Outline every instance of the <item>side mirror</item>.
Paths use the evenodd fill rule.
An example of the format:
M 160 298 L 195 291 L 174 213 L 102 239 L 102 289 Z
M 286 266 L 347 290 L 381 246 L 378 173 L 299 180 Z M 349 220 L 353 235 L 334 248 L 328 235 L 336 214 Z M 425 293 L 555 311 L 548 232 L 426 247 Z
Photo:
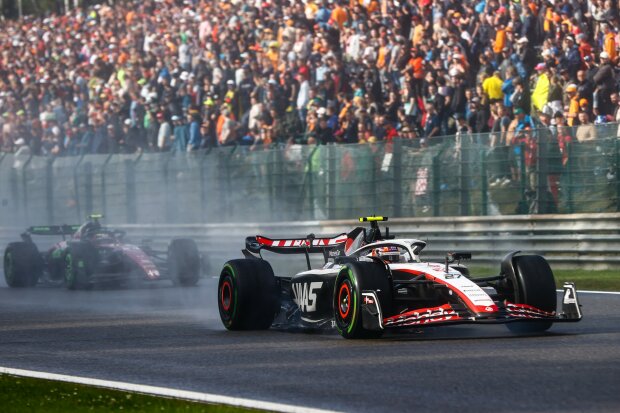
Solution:
M 448 273 L 449 271 L 449 264 L 455 262 L 460 262 L 460 260 L 467 260 L 471 259 L 472 255 L 470 252 L 465 252 L 461 251 L 457 252 L 453 252 L 449 252 L 446 254 L 445 265 L 445 272 Z

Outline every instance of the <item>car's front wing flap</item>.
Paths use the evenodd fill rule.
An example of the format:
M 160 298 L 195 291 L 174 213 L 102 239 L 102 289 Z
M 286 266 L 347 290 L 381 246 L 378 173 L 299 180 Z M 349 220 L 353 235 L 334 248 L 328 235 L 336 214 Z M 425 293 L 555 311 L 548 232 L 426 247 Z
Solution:
M 555 322 L 575 322 L 581 320 L 582 315 L 574 283 L 565 283 L 563 287 L 562 313 L 548 312 L 526 304 L 517 304 L 508 302 L 498 303 L 498 310 L 488 313 L 474 314 L 466 309 L 455 308 L 450 304 L 427 308 L 414 309 L 395 315 L 387 317 L 382 316 L 380 305 L 372 291 L 363 291 L 365 298 L 362 304 L 362 315 L 364 327 L 368 329 L 380 329 L 402 327 L 472 323 L 489 324 L 549 320 Z

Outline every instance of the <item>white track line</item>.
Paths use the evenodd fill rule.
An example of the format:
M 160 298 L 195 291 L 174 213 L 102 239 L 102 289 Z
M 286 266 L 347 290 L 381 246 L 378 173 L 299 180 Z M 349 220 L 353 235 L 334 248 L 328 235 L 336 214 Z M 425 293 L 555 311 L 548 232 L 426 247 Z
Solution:
M 620 295 L 620 292 L 601 291 L 585 290 L 577 290 L 577 293 L 582 294 L 580 293 L 591 294 L 595 294 L 614 295 Z M 556 291 L 558 292 L 562 292 L 565 290 L 561 289 L 557 289 Z
M 276 412 L 289 413 L 334 413 L 334 411 L 309 408 L 299 406 L 226 396 L 167 388 L 88 378 L 35 371 L 0 367 L 0 374 L 4 374 L 72 383 L 124 391 L 135 392 L 144 394 L 196 401 L 215 404 L 221 404 L 254 409 L 259 409 Z

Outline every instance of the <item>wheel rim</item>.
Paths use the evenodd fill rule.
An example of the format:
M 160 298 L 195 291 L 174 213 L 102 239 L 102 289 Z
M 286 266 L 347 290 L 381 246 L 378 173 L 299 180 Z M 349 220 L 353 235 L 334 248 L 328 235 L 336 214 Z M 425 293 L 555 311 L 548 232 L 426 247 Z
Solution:
M 339 315 L 342 320 L 346 320 L 349 315 L 351 311 L 351 289 L 348 281 L 344 281 L 341 285 L 339 289 L 338 298 L 338 307 Z
M 232 302 L 232 287 L 229 281 L 227 279 L 222 285 L 221 290 L 220 299 L 222 307 L 225 312 L 229 312 Z
M 11 251 L 6 253 L 5 258 L 5 277 L 7 281 L 7 283 L 12 283 L 14 279 L 14 262 Z

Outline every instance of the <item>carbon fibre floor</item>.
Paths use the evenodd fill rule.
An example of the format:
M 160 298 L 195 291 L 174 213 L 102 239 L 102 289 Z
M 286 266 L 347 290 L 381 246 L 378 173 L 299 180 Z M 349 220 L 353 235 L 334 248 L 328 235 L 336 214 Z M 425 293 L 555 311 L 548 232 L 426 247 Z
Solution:
M 430 329 L 405 335 L 391 335 L 375 341 L 348 341 L 335 334 L 270 331 L 258 332 L 226 332 L 220 323 L 215 300 L 215 279 L 204 279 L 198 288 L 171 288 L 167 283 L 151 288 L 123 290 L 69 291 L 56 288 L 17 290 L 7 288 L 0 282 L 0 366 L 37 370 L 199 391 L 321 408 L 360 412 L 450 411 L 620 411 L 620 295 L 581 294 L 584 318 L 580 323 L 557 324 L 545 335 L 533 337 L 512 336 L 503 325 L 475 326 L 456 326 Z

